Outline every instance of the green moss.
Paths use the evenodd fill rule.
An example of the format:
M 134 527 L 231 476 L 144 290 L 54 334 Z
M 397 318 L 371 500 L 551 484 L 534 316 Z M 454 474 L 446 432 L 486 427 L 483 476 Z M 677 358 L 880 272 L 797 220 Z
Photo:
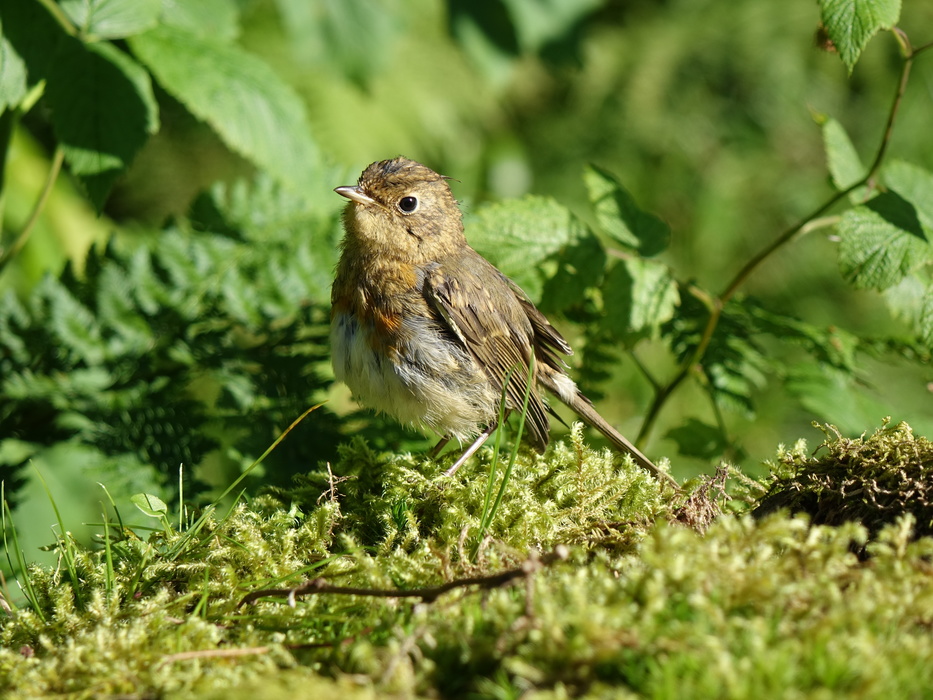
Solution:
M 10 698 L 56 695 L 71 697 L 293 697 L 298 694 L 352 699 L 399 695 L 513 697 L 735 697 L 824 694 L 841 697 L 922 695 L 933 683 L 933 592 L 929 584 L 933 539 L 914 537 L 915 518 L 907 513 L 869 539 L 869 530 L 856 522 L 832 527 L 778 514 L 756 520 L 747 515 L 721 515 L 694 529 L 680 524 L 685 502 L 700 513 L 712 509 L 710 481 L 669 504 L 652 478 L 608 453 L 589 450 L 575 429 L 570 442 L 557 445 L 543 457 L 521 453 L 496 520 L 482 539 L 477 539 L 490 453 L 452 478 L 436 477 L 439 467 L 407 456 L 380 458 L 359 441 L 347 446 L 329 474 L 304 477 L 291 491 L 280 490 L 237 505 L 225 515 L 210 510 L 179 533 L 168 527 L 142 541 L 129 530 L 111 544 L 112 572 L 106 568 L 106 549 L 85 549 L 66 537 L 58 544 L 75 562 L 79 591 L 63 568 L 29 570 L 46 622 L 25 606 L 0 621 L 0 686 Z M 528 561 L 530 551 L 546 551 L 569 544 L 570 557 L 488 591 L 466 584 L 432 601 L 325 593 L 288 600 L 269 596 L 240 606 L 249 591 L 294 586 L 317 576 L 339 586 L 408 589 L 497 573 Z M 851 542 L 864 543 L 871 558 L 863 562 L 851 552 Z
M 808 514 L 814 523 L 836 525 L 851 521 L 863 523 L 873 535 L 885 526 L 894 523 L 906 512 L 914 516 L 916 536 L 933 536 L 933 442 L 914 435 L 906 422 L 891 426 L 887 422 L 872 435 L 853 439 L 844 438 L 834 426 L 819 426 L 827 437 L 813 456 L 806 455 L 802 449 L 782 453 L 774 470 L 774 479 L 767 494 L 762 498 L 755 511 L 762 515 L 781 509 Z

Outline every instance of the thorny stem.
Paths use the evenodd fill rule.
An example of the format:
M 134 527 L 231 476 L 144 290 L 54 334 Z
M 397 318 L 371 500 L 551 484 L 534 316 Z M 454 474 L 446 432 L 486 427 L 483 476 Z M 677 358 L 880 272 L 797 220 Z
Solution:
M 635 442 L 637 446 L 643 444 L 651 433 L 660 412 L 671 395 L 690 374 L 697 370 L 710 343 L 726 305 L 757 268 L 774 253 L 792 240 L 802 231 L 810 229 L 813 222 L 854 191 L 864 186 L 874 178 L 883 161 L 890 143 L 894 125 L 904 96 L 913 62 L 919 54 L 933 47 L 933 42 L 913 50 L 907 36 L 900 28 L 894 28 L 894 34 L 902 49 L 904 60 L 897 86 L 881 141 L 870 168 L 860 180 L 832 196 L 808 215 L 782 232 L 773 242 L 748 261 L 736 274 L 718 297 L 709 299 L 710 314 L 699 341 L 691 354 L 685 359 L 672 379 L 666 384 L 656 388 L 655 395 Z

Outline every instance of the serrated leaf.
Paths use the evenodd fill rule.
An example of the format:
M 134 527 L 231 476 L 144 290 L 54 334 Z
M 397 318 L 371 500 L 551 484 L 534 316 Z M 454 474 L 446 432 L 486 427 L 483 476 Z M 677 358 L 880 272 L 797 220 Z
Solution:
M 828 166 L 833 182 L 837 189 L 841 191 L 845 190 L 863 178 L 866 171 L 854 146 L 844 128 L 837 120 L 830 118 L 823 123 L 822 131 Z M 853 192 L 852 197 L 858 196 L 857 202 L 865 198 L 859 193 Z
M 630 344 L 639 339 L 657 336 L 661 325 L 672 319 L 680 300 L 679 291 L 668 267 L 657 262 L 631 257 L 615 265 L 608 273 L 603 288 L 605 313 L 603 325 L 613 336 Z
M 46 95 L 52 111 L 52 125 L 72 172 L 81 178 L 94 205 L 100 209 L 114 181 L 127 167 L 149 136 L 158 130 L 158 111 L 148 74 L 126 54 L 107 43 L 86 44 L 74 39 L 64 40 L 49 73 Z
M 843 277 L 857 288 L 871 288 L 882 290 L 895 285 L 917 266 L 929 261 L 931 254 L 931 248 L 913 206 L 894 192 L 885 192 L 865 204 L 846 211 L 836 226 L 840 237 L 839 260 Z
M 298 189 L 319 186 L 314 177 L 319 170 L 320 158 L 301 99 L 267 64 L 237 47 L 202 37 L 175 27 L 162 26 L 128 40 L 134 53 L 147 65 L 162 86 L 196 116 L 207 122 L 228 146 L 266 170 L 279 181 Z
M 928 233 L 933 230 L 933 173 L 921 167 L 902 160 L 895 159 L 886 164 L 882 172 L 883 179 L 887 186 L 894 191 L 913 206 L 922 225 Z
M 838 51 L 840 56 L 850 73 L 867 43 L 878 30 L 892 28 L 897 22 L 900 16 L 901 4 L 900 0 L 817 0 L 821 10 L 821 19 L 826 32 Z
M 161 518 L 166 516 L 168 512 L 168 507 L 166 503 L 156 495 L 141 493 L 131 496 L 130 501 L 146 515 L 155 518 Z
M 76 26 L 82 35 L 108 39 L 125 38 L 155 27 L 162 12 L 162 0 L 59 0 L 59 6 Z
M 644 256 L 656 255 L 666 249 L 670 242 L 671 231 L 667 224 L 654 215 L 640 209 L 629 192 L 624 188 L 612 174 L 596 166 L 590 165 L 585 169 L 584 180 L 600 227 L 616 241 Z
M 544 284 L 539 266 L 542 262 L 590 234 L 582 223 L 567 209 L 552 199 L 538 196 L 527 196 L 521 199 L 505 201 L 482 207 L 476 215 L 469 218 L 466 231 L 468 239 L 474 248 L 511 278 L 534 300 L 540 300 Z

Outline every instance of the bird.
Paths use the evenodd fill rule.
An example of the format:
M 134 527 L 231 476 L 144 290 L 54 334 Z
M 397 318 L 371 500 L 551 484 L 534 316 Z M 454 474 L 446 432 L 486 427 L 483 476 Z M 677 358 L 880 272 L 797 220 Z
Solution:
M 436 457 L 451 438 L 470 445 L 445 473 L 452 476 L 498 428 L 500 416 L 527 408 L 525 423 L 531 445 L 541 453 L 549 442 L 551 408 L 541 389 L 549 392 L 655 477 L 678 485 L 600 415 L 567 373 L 569 368 L 563 358 L 574 354 L 570 345 L 519 287 L 467 243 L 460 208 L 445 177 L 415 160 L 401 156 L 369 164 L 354 185 L 336 187 L 335 192 L 349 200 L 342 214 L 344 232 L 332 290 L 330 341 L 335 379 L 346 384 L 360 404 L 393 417 L 400 423 L 429 428 L 442 437 L 429 456 Z

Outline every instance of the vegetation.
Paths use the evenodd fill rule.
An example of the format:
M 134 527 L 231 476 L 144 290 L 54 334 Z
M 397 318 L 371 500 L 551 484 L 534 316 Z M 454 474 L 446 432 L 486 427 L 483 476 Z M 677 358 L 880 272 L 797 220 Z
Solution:
M 0 694 L 146 697 L 323 695 L 632 696 L 923 695 L 931 686 L 931 470 L 930 355 L 933 344 L 933 146 L 928 127 L 931 8 L 920 2 L 833 0 L 785 5 L 715 0 L 623 3 L 606 0 L 451 2 L 256 0 L 19 0 L 0 5 L 0 467 L 5 560 L 0 571 Z M 331 380 L 326 335 L 329 289 L 340 234 L 338 185 L 350 183 L 366 163 L 402 152 L 456 178 L 470 242 L 520 284 L 574 342 L 577 378 L 602 411 L 686 484 L 675 494 L 572 429 L 542 457 L 526 451 L 507 429 L 454 479 L 441 476 L 445 464 L 421 459 L 427 440 L 357 409 Z M 802 437 L 816 419 L 826 440 L 810 455 Z

